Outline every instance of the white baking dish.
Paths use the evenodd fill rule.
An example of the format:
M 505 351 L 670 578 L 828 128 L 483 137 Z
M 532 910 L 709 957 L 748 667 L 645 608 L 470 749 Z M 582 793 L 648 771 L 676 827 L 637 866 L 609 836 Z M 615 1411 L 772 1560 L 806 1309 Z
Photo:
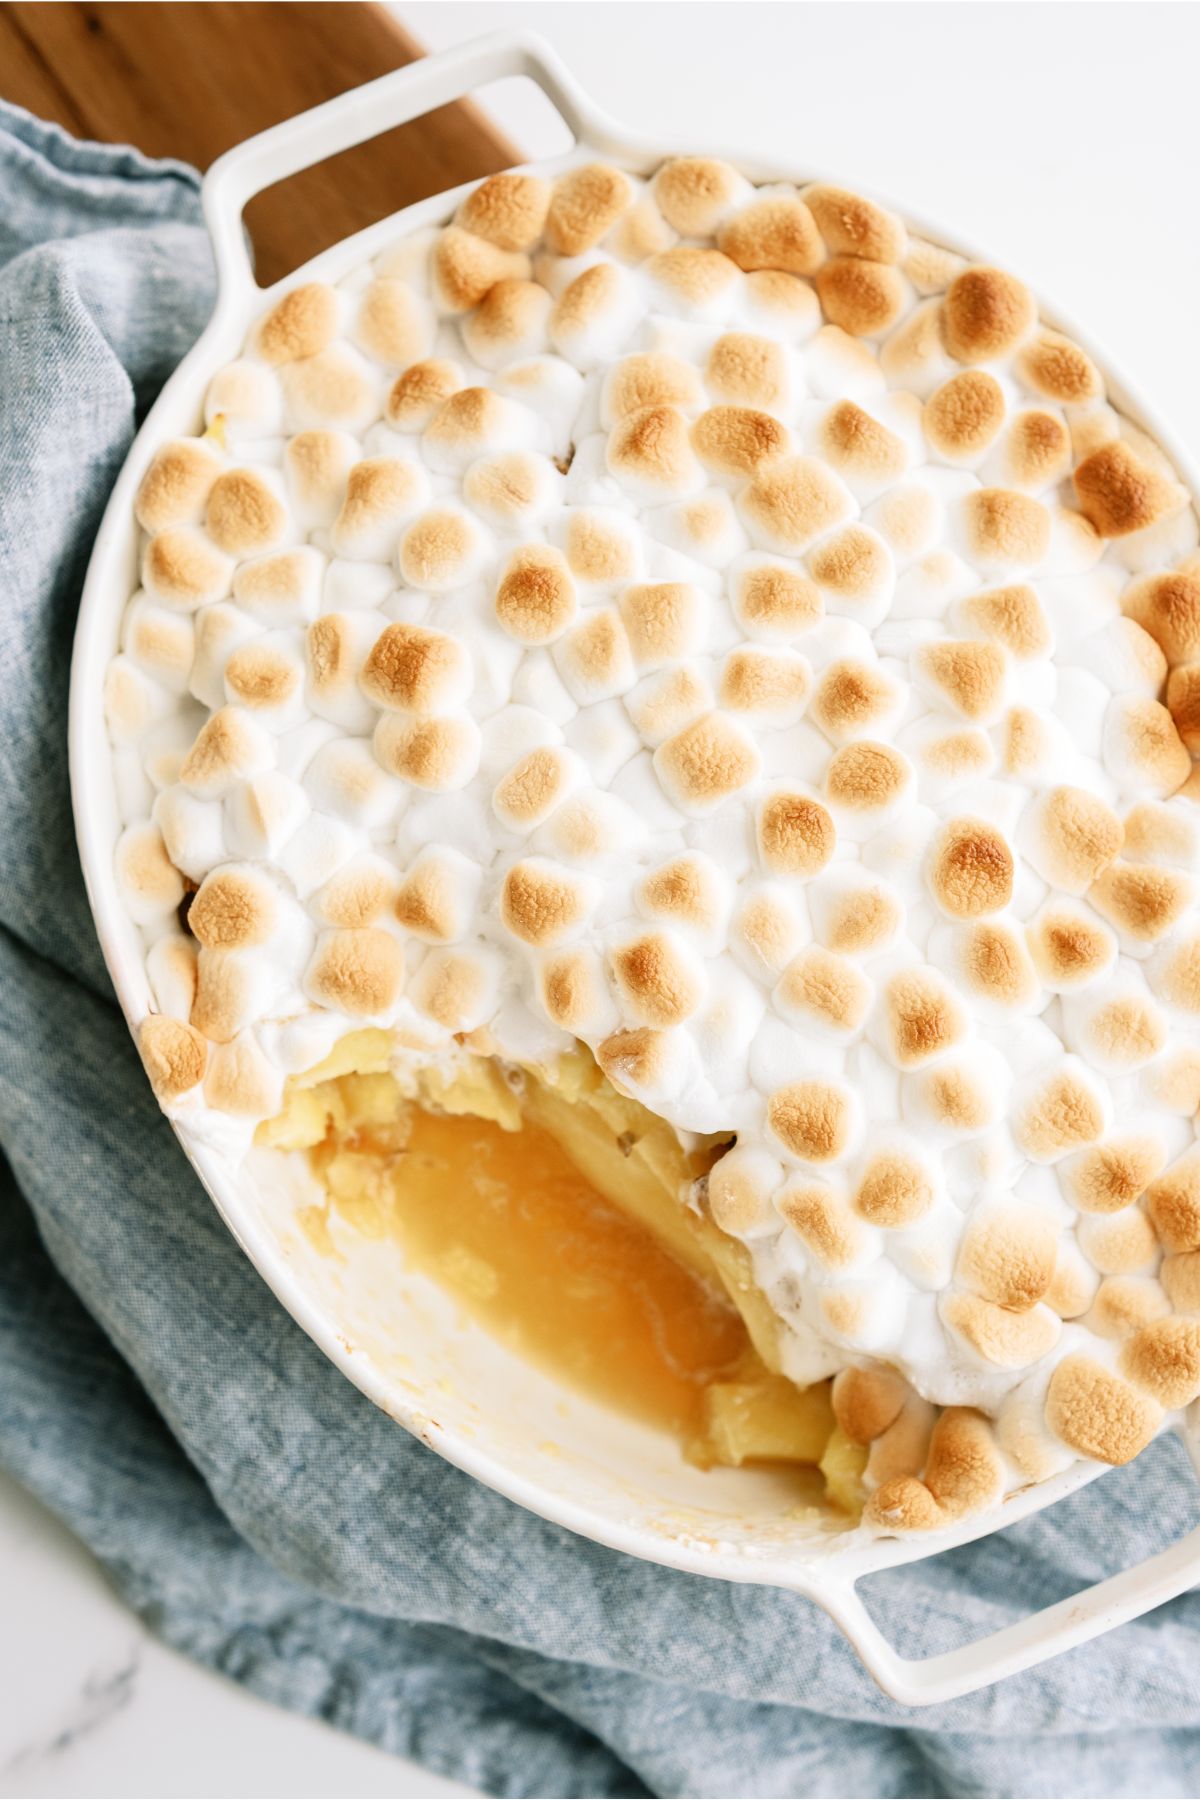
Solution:
M 297 1197 L 310 1177 L 303 1163 L 256 1152 L 239 1170 L 178 1128 L 184 1148 L 230 1229 L 282 1303 L 339 1368 L 383 1410 L 456 1465 L 508 1497 L 583 1536 L 660 1564 L 730 1580 L 779 1585 L 813 1600 L 836 1621 L 881 1687 L 904 1704 L 928 1704 L 966 1693 L 1044 1660 L 1150 1610 L 1200 1580 L 1200 1526 L 1162 1554 L 967 1648 L 919 1662 L 900 1657 L 880 1634 L 855 1591 L 858 1578 L 966 1543 L 1048 1506 L 1104 1471 L 1084 1462 L 946 1533 L 887 1540 L 843 1529 L 817 1505 L 798 1510 L 794 1479 L 765 1473 L 691 1470 L 668 1441 L 562 1390 L 464 1325 L 444 1295 L 405 1268 L 394 1246 L 365 1243 L 341 1264 L 319 1254 L 295 1224 Z M 152 1006 L 141 944 L 115 889 L 112 852 L 120 829 L 102 703 L 103 678 L 137 574 L 133 494 L 155 447 L 167 438 L 200 430 L 204 391 L 212 372 L 239 353 L 251 320 L 288 288 L 315 278 L 336 281 L 406 231 L 450 218 L 464 189 L 421 202 L 332 248 L 269 290 L 257 287 L 248 262 L 240 215 L 252 194 L 300 169 L 503 77 L 531 76 L 556 105 L 578 142 L 542 173 L 600 154 L 641 173 L 687 147 L 650 140 L 613 123 L 589 102 L 542 41 L 519 33 L 480 39 L 364 86 L 248 141 L 216 162 L 204 181 L 204 208 L 216 255 L 220 291 L 211 323 L 149 414 L 117 481 L 91 559 L 75 640 L 70 705 L 70 759 L 76 827 L 84 874 L 107 965 L 132 1029 Z M 1043 306 L 1042 316 L 1084 344 L 1104 371 L 1114 402 L 1162 443 L 1196 498 L 1200 479 L 1188 453 L 1162 429 L 1087 336 Z M 775 168 L 725 151 L 754 181 L 820 179 L 818 171 Z M 962 252 L 960 241 L 899 208 L 927 237 Z M 1200 1447 L 1193 1419 L 1188 1446 L 1200 1470 Z

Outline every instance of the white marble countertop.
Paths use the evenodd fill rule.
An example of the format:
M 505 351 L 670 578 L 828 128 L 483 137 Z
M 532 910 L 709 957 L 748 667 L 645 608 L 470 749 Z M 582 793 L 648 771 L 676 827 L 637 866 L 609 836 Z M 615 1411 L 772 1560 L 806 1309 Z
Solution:
M 1200 314 L 1200 237 L 1194 229 L 1193 76 L 1200 44 L 1200 14 L 1190 6 L 1031 4 L 612 4 L 499 4 L 410 4 L 393 8 L 431 49 L 509 24 L 535 28 L 552 40 L 603 106 L 651 131 L 735 145 L 878 187 L 959 229 L 1055 298 L 1139 377 L 1150 402 L 1183 436 L 1200 445 L 1200 359 L 1192 340 Z M 0 1479 L 0 1800 L 15 1796 L 434 1795 L 471 1793 L 318 1725 L 274 1709 L 157 1645 L 114 1597 L 94 1563 L 42 1509 Z M 523 84 L 507 84 L 486 99 L 508 133 L 534 155 L 560 147 L 555 127 Z

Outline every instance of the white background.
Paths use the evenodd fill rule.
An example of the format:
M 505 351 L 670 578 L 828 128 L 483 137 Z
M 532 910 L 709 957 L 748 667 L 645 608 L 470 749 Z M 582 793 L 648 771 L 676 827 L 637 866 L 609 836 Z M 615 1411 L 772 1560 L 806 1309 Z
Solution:
M 687 138 L 698 150 L 720 144 L 880 190 L 937 219 L 1035 283 L 1129 369 L 1160 416 L 1200 450 L 1200 269 L 1194 91 L 1200 16 L 1191 4 L 675 4 L 514 4 L 403 4 L 392 8 L 430 49 L 514 24 L 548 36 L 603 107 L 647 132 Z M 467 1792 L 313 1724 L 273 1710 L 156 1646 L 113 1598 L 89 1559 L 27 1499 L 0 1479 L 0 1796 L 438 1794 Z M 517 85 L 491 97 L 494 116 L 531 155 L 558 147 L 543 111 Z

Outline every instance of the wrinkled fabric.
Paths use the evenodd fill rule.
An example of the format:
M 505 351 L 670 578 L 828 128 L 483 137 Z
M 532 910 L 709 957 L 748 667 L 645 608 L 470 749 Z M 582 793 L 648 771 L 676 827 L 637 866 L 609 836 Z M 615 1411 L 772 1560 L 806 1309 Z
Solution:
M 908 1712 L 880 1695 L 826 1616 L 796 1596 L 682 1575 L 620 1557 L 528 1515 L 451 1468 L 372 1407 L 319 1353 L 268 1291 L 221 1224 L 155 1105 L 106 978 L 84 895 L 70 823 L 65 737 L 69 655 L 82 577 L 105 500 L 145 406 L 202 327 L 213 300 L 211 264 L 191 170 L 72 140 L 6 107 L 0 133 L 0 1147 L 0 1460 L 88 1543 L 129 1603 L 165 1641 L 265 1696 L 500 1795 L 1194 1795 L 1200 1792 L 1200 1597 L 1192 1596 L 1004 1685 L 930 1711 Z M 966 1642 L 1172 1542 L 1193 1522 L 1195 1486 L 1173 1439 L 1042 1515 L 998 1536 L 863 1584 L 874 1617 L 905 1654 L 926 1654 Z

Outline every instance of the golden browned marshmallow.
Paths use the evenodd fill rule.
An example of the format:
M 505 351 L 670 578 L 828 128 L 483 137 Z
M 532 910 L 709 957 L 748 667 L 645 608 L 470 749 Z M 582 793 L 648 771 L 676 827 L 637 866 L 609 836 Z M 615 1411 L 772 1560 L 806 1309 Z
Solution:
M 800 952 L 787 966 L 775 990 L 775 999 L 780 1012 L 795 1023 L 822 1027 L 840 1037 L 848 1037 L 857 1033 L 865 1021 L 872 999 L 871 985 L 851 960 L 816 946 L 809 946 Z
M 222 459 L 200 439 L 182 439 L 169 442 L 157 451 L 139 485 L 134 503 L 135 517 L 146 532 L 154 533 L 172 525 L 196 523 L 202 518 L 209 493 L 224 466 Z
M 378 415 L 378 401 L 370 372 L 360 356 L 339 341 L 316 355 L 288 365 L 283 372 L 283 382 L 292 424 L 301 429 L 321 427 L 343 427 L 350 430 L 362 428 Z
M 743 570 L 734 585 L 733 601 L 736 618 L 749 630 L 757 630 L 776 638 L 792 637 L 815 626 L 824 615 L 824 602 L 816 585 L 798 570 L 785 564 L 760 563 Z
M 942 827 L 931 848 L 928 876 L 929 889 L 937 905 L 952 918 L 976 919 L 1005 908 L 1012 897 L 1014 860 L 1010 847 L 998 829 L 989 822 L 973 818 L 955 818 Z
M 984 1361 L 1003 1369 L 1020 1369 L 1038 1361 L 1053 1349 L 1061 1334 L 1061 1321 L 1048 1307 L 1040 1306 L 1018 1313 L 972 1293 L 958 1291 L 946 1294 L 940 1308 L 945 1322 L 969 1344 Z
M 203 796 L 215 796 L 223 793 L 235 780 L 260 768 L 258 729 L 238 708 L 227 706 L 210 715 L 198 733 L 179 770 L 179 780 L 194 793 Z
M 321 935 L 305 976 L 305 991 L 313 1001 L 355 1017 L 369 1017 L 387 1013 L 399 999 L 404 973 L 404 955 L 399 940 L 384 930 L 372 927 L 356 930 L 331 930 Z
M 1070 467 L 1072 448 L 1068 429 L 1057 416 L 1040 409 L 1027 409 L 1014 415 L 1004 441 L 1002 456 L 1005 476 L 1017 487 L 1039 491 L 1059 480 Z
M 1141 693 L 1115 696 L 1106 715 L 1103 745 L 1105 765 L 1122 786 L 1146 786 L 1161 797 L 1175 792 L 1191 773 L 1191 759 L 1168 709 Z
M 772 270 L 804 276 L 813 274 L 824 260 L 825 250 L 810 209 L 795 196 L 775 195 L 760 198 L 750 203 L 722 226 L 717 235 L 718 248 L 745 272 Z
M 253 969 L 253 958 L 239 950 L 202 948 L 198 954 L 196 988 L 190 1018 L 191 1024 L 213 1043 L 229 1043 L 253 1020 L 258 997 Z
M 741 406 L 721 405 L 709 409 L 696 420 L 691 429 L 691 444 L 702 465 L 726 476 L 751 477 L 786 454 L 790 444 L 790 434 L 771 414 Z
M 1042 329 L 1021 349 L 1016 362 L 1017 373 L 1023 382 L 1044 398 L 1068 405 L 1078 405 L 1103 397 L 1103 381 L 1095 366 L 1083 350 L 1062 335 Z
M 1170 1307 L 1160 1283 L 1149 1277 L 1116 1277 L 1104 1278 L 1097 1290 L 1085 1324 L 1098 1337 L 1112 1339 L 1127 1339 L 1147 1325 L 1168 1315 Z M 1151 1382 L 1141 1381 L 1137 1385 L 1153 1389 Z M 1133 1374 L 1128 1366 L 1125 1373 Z
M 643 262 L 649 257 L 668 248 L 677 241 L 677 234 L 662 216 L 652 191 L 646 189 L 620 219 L 611 236 L 611 244 L 616 255 L 630 262 Z
M 1143 529 L 1181 510 L 1187 502 L 1186 490 L 1141 459 L 1123 440 L 1103 445 L 1078 463 L 1073 476 L 1081 513 L 1103 539 L 1119 538 Z
M 712 235 L 723 217 L 745 189 L 745 181 L 728 163 L 712 158 L 685 155 L 662 165 L 654 182 L 655 201 L 667 223 L 683 237 L 696 238 Z
M 574 617 L 577 609 L 576 589 L 562 552 L 547 545 L 527 545 L 515 551 L 507 562 L 496 592 L 494 608 L 498 622 L 509 635 L 526 644 L 539 645 L 551 642 L 562 634 Z
M 1101 1143 L 1068 1159 L 1062 1166 L 1062 1179 L 1071 1199 L 1082 1212 L 1108 1214 L 1122 1210 L 1137 1200 L 1163 1168 L 1164 1152 L 1157 1137 L 1128 1134 Z
M 764 800 L 758 814 L 757 836 L 760 855 L 765 868 L 773 873 L 809 878 L 818 874 L 829 862 L 836 846 L 836 829 L 827 808 L 811 797 L 798 792 L 777 792 Z
M 204 1076 L 208 1057 L 208 1046 L 202 1034 L 187 1022 L 161 1014 L 150 1014 L 142 1021 L 138 1036 L 139 1050 L 154 1091 L 161 1104 L 166 1105 L 199 1086 Z
M 279 542 L 286 528 L 287 519 L 285 510 L 270 484 L 251 468 L 238 468 L 227 471 L 218 477 L 209 491 L 206 514 L 206 527 L 213 541 L 226 553 L 241 558 L 269 549 Z
M 824 314 L 830 322 L 854 337 L 877 337 L 889 330 L 902 314 L 908 293 L 905 282 L 898 269 L 888 264 L 866 260 L 857 256 L 835 257 L 818 269 L 814 281 Z
M 995 1109 L 993 1099 L 974 1070 L 952 1057 L 918 1074 L 913 1081 L 913 1093 L 923 1112 L 933 1124 L 957 1137 L 976 1133 L 982 1130 L 992 1121 Z
M 851 524 L 829 534 L 812 552 L 808 560 L 809 569 L 820 587 L 846 601 L 869 602 L 886 592 L 892 576 L 892 561 L 886 545 L 873 531 L 859 524 Z
M 635 554 L 630 537 L 620 527 L 610 523 L 602 513 L 581 509 L 572 512 L 566 530 L 564 548 L 569 569 L 578 580 L 595 584 L 610 584 L 630 580 L 635 573 Z
M 656 405 L 646 407 L 623 416 L 610 433 L 606 450 L 607 466 L 612 474 L 640 485 L 651 493 L 666 496 L 691 490 L 702 480 L 689 438 L 688 426 L 682 414 L 672 406 Z
M 1179 940 L 1158 954 L 1151 966 L 1151 983 L 1157 995 L 1182 1011 L 1194 1015 L 1200 1013 L 1200 933 L 1190 930 L 1180 935 Z M 1190 1076 L 1186 1065 L 1181 1065 L 1177 1079 L 1181 1098 L 1190 1088 Z M 1180 1110 L 1193 1111 L 1197 1108 L 1180 1105 Z
M 576 1035 L 581 1035 L 595 1019 L 612 1007 L 603 980 L 598 959 L 582 951 L 563 951 L 550 954 L 542 960 L 538 970 L 538 992 L 543 1008 L 553 1024 Z
M 407 283 L 393 279 L 377 279 L 367 287 L 361 299 L 355 334 L 358 342 L 381 362 L 405 367 L 415 362 L 428 350 L 431 334 L 431 320 Z
M 1141 625 L 1159 645 L 1170 664 L 1187 662 L 1200 655 L 1200 568 L 1189 567 L 1148 576 L 1133 582 L 1122 597 L 1124 614 Z
M 1101 1097 L 1084 1077 L 1081 1066 L 1064 1066 L 1029 1081 L 1023 1102 L 1015 1109 L 1012 1124 L 1017 1144 L 1031 1160 L 1041 1163 L 1053 1162 L 1072 1151 L 1097 1141 L 1103 1134 L 1106 1122 Z
M 233 591 L 237 603 L 270 624 L 290 624 L 307 613 L 316 600 L 315 589 L 319 587 L 323 564 L 317 553 L 306 547 L 267 555 L 240 566 L 234 578 Z
M 366 659 L 359 681 L 364 693 L 378 706 L 428 716 L 445 710 L 459 701 L 470 678 L 468 657 L 461 643 L 451 636 L 402 622 L 394 622 L 385 626 Z
M 1149 1217 L 1135 1205 L 1107 1218 L 1087 1214 L 1078 1221 L 1077 1232 L 1080 1245 L 1094 1269 L 1105 1275 L 1121 1275 L 1150 1271 L 1159 1258 L 1159 1244 Z
M 477 550 L 479 542 L 476 529 L 467 517 L 455 511 L 438 509 L 427 512 L 406 529 L 400 541 L 398 558 L 401 576 L 409 586 L 434 591 L 443 591 L 465 579 Z
M 174 911 L 185 896 L 183 878 L 170 860 L 160 830 L 152 822 L 130 827 L 119 839 L 114 856 L 114 869 L 126 908 L 138 923 L 148 923 Z
M 617 608 L 609 606 L 590 611 L 562 639 L 557 654 L 559 668 L 565 682 L 575 696 L 583 703 L 627 689 L 633 684 L 635 672 L 629 642 Z
M 254 1120 L 272 1116 L 282 1104 L 283 1078 L 279 1070 L 258 1044 L 252 1032 L 247 1030 L 212 1049 L 204 1084 L 205 1103 L 215 1111 Z
M 645 876 L 636 891 L 640 909 L 649 915 L 710 933 L 717 927 L 725 913 L 725 901 L 711 865 L 692 856 L 685 855 L 660 865 Z
M 905 758 L 889 745 L 863 740 L 846 745 L 835 752 L 825 770 L 825 796 L 836 805 L 856 813 L 879 811 L 893 804 L 912 783 L 912 770 Z
M 786 395 L 788 387 L 787 368 L 782 348 L 776 340 L 746 333 L 726 333 L 716 341 L 709 354 L 705 374 L 708 386 L 719 399 L 726 402 L 769 409 L 779 405 Z
M 154 600 L 183 611 L 191 611 L 219 600 L 228 593 L 234 565 L 232 559 L 224 554 L 199 530 L 187 525 L 165 528 L 150 539 L 143 556 L 142 577 L 144 587 Z
M 914 668 L 936 692 L 938 698 L 948 702 L 961 716 L 974 722 L 988 723 L 994 720 L 1002 709 L 1006 690 L 1008 666 L 1005 650 L 998 643 L 970 640 L 945 640 L 921 646 L 914 656 Z
M 835 1420 L 852 1443 L 868 1445 L 882 1435 L 898 1417 L 910 1391 L 902 1378 L 892 1370 L 882 1366 L 871 1366 L 864 1368 L 850 1367 L 839 1372 L 834 1378 L 831 1397 Z
M 513 865 L 503 880 L 500 900 L 500 916 L 507 929 L 522 941 L 536 947 L 553 947 L 574 933 L 586 918 L 589 904 L 586 888 L 565 870 L 543 859 L 531 858 Z
M 562 751 L 552 746 L 540 746 L 526 754 L 511 768 L 493 790 L 492 807 L 498 819 L 511 829 L 526 831 L 541 823 L 569 792 L 572 780 L 571 763 Z
M 188 928 L 203 947 L 217 949 L 243 948 L 260 945 L 268 941 L 275 927 L 278 914 L 278 902 L 271 884 L 248 869 L 225 867 L 210 873 L 201 884 L 188 911 Z
M 919 294 L 926 296 L 944 291 L 950 284 L 968 265 L 966 259 L 942 247 L 920 239 L 910 239 L 903 263 L 904 272 Z
M 1162 1421 L 1162 1409 L 1152 1397 L 1143 1394 L 1094 1359 L 1077 1352 L 1064 1358 L 1055 1369 L 1048 1388 L 1045 1411 L 1046 1421 L 1055 1435 L 1080 1455 L 1112 1465 L 1128 1463 L 1151 1441 Z
M 434 249 L 432 263 L 433 289 L 436 300 L 444 311 L 453 315 L 466 313 L 479 304 L 497 282 L 508 279 L 527 279 L 530 271 L 528 257 L 504 251 L 493 243 L 455 225 L 441 232 Z
M 1027 584 L 1019 583 L 983 591 L 959 603 L 958 614 L 964 624 L 997 642 L 1018 660 L 1026 660 L 1048 654 L 1054 644 L 1048 619 L 1035 590 Z
M 686 657 L 701 647 L 705 626 L 705 602 L 698 590 L 686 582 L 664 582 L 627 587 L 619 599 L 620 612 L 634 660 L 642 668 L 652 668 Z
M 1189 1405 L 1200 1393 L 1200 1322 L 1188 1318 L 1148 1317 L 1124 1346 L 1121 1363 L 1124 1374 L 1142 1391 L 1149 1394 L 1164 1408 L 1172 1410 Z
M 966 370 L 956 375 L 937 389 L 926 404 L 923 416 L 923 426 L 930 445 L 944 458 L 951 461 L 969 460 L 981 455 L 998 434 L 1004 422 L 1005 406 L 1003 391 L 995 378 L 983 370 Z
M 594 163 L 571 170 L 555 184 L 545 222 L 545 240 L 552 251 L 570 257 L 581 255 L 601 240 L 632 203 L 635 191 L 627 177 L 611 165 Z
M 970 1214 L 960 1245 L 956 1271 L 957 1279 L 984 1299 L 1016 1313 L 1025 1313 L 1045 1297 L 1054 1275 L 1059 1232 L 1054 1222 L 1033 1206 L 1011 1202 L 979 1206 Z
M 408 432 L 424 431 L 452 396 L 464 388 L 462 372 L 454 363 L 444 359 L 429 359 L 414 363 L 397 378 L 388 395 L 384 415 L 388 423 L 397 429 Z
M 618 992 L 627 1012 L 636 1023 L 662 1028 L 681 1024 L 695 1012 L 703 997 L 703 983 L 690 957 L 683 953 L 678 943 L 666 932 L 649 932 L 618 946 L 609 955 Z
M 1136 864 L 1119 861 L 1106 868 L 1089 890 L 1088 899 L 1098 912 L 1126 935 L 1142 943 L 1153 943 L 1163 937 L 1184 915 L 1195 895 L 1195 886 L 1192 880 L 1180 871 L 1158 864 Z
M 821 425 L 819 447 L 824 458 L 840 473 L 882 485 L 898 480 L 908 465 L 909 455 L 903 440 L 852 400 L 840 400 L 831 407 Z
M 511 451 L 482 459 L 471 466 L 463 480 L 463 498 L 493 524 L 511 529 L 540 515 L 553 495 L 554 477 L 545 459 L 524 451 Z
M 893 679 L 881 667 L 854 659 L 836 659 L 827 666 L 816 688 L 808 714 L 834 742 L 840 743 L 879 727 L 883 720 L 896 709 L 900 697 Z
M 503 172 L 487 178 L 467 196 L 459 208 L 455 222 L 465 230 L 507 252 L 528 251 L 542 234 L 551 198 L 551 185 L 542 178 L 525 173 Z
M 1034 709 L 1018 706 L 1009 709 L 1002 721 L 1000 731 L 1001 763 L 1006 773 L 1019 777 L 1035 775 L 1047 764 L 1051 751 L 1051 740 L 1044 721 Z
M 791 552 L 801 551 L 852 514 L 851 498 L 839 480 L 816 458 L 794 457 L 772 462 L 759 472 L 739 496 L 739 509 L 747 521 L 770 547 Z
M 1051 885 L 1074 895 L 1082 895 L 1118 855 L 1124 838 L 1120 820 L 1106 803 L 1084 789 L 1061 785 L 1036 796 L 1030 805 L 1025 819 L 1024 851 L 1037 873 Z
M 760 768 L 760 756 L 753 742 L 740 727 L 720 712 L 713 712 L 691 724 L 661 745 L 654 755 L 655 769 L 669 798 L 684 811 L 697 814 L 708 813 L 755 778 Z
M 620 309 L 625 280 L 616 265 L 602 261 L 588 267 L 572 281 L 559 297 L 549 318 L 548 329 L 551 342 L 560 353 L 569 358 L 573 353 L 585 358 L 588 335 L 605 317 Z
M 1172 1254 L 1200 1250 L 1200 1151 L 1194 1148 L 1186 1152 L 1149 1186 L 1146 1195 L 1146 1211 L 1163 1248 Z
M 703 311 L 718 302 L 740 278 L 740 272 L 731 260 L 715 250 L 679 244 L 650 258 L 646 266 L 652 281 L 672 299 L 690 310 Z
M 928 1170 L 914 1154 L 902 1149 L 889 1149 L 873 1156 L 863 1171 L 853 1197 L 853 1204 L 858 1214 L 875 1226 L 890 1230 L 903 1230 L 917 1223 L 934 1205 L 935 1193 Z
M 418 1010 L 448 1031 L 460 1032 L 476 1030 L 490 1010 L 489 1003 L 494 997 L 494 984 L 489 970 L 476 951 L 433 950 L 425 956 L 409 984 L 409 997 Z
M 425 942 L 436 943 L 450 942 L 463 935 L 467 928 L 469 917 L 461 880 L 456 879 L 456 871 L 444 855 L 435 851 L 423 854 L 406 875 L 396 896 L 394 909 L 396 918 L 406 929 Z
M 289 439 L 284 452 L 284 463 L 289 489 L 302 512 L 323 525 L 331 522 L 340 506 L 356 451 L 354 441 L 345 434 L 321 430 L 310 430 L 298 433 Z
M 437 792 L 455 790 L 471 779 L 479 763 L 480 737 L 478 726 L 468 717 L 414 718 L 408 713 L 384 714 L 376 728 L 373 740 L 375 756 L 386 771 L 424 790 Z
M 1000 488 L 981 488 L 967 495 L 963 503 L 969 552 L 987 564 L 1032 568 L 1044 559 L 1050 546 L 1051 515 L 1040 502 L 1016 490 Z
M 887 945 L 897 936 L 903 921 L 903 909 L 897 897 L 881 885 L 863 883 L 835 895 L 824 903 L 819 923 L 814 921 L 816 936 L 830 949 L 843 955 L 866 955 Z
M 498 368 L 516 356 L 531 354 L 545 345 L 548 321 L 554 302 L 548 291 L 538 283 L 510 278 L 496 283 L 486 294 L 478 307 L 461 325 L 463 340 L 471 356 L 484 368 Z
M 952 368 L 943 342 L 942 329 L 943 305 L 938 299 L 931 299 L 917 306 L 889 337 L 880 352 L 879 367 L 893 385 L 910 388 L 916 392 L 928 391 Z
M 1200 1313 L 1200 1252 L 1193 1251 L 1170 1255 L 1164 1259 L 1160 1272 L 1160 1279 L 1172 1307 L 1180 1313 Z
M 667 1076 L 673 1059 L 674 1041 L 671 1033 L 647 1027 L 615 1032 L 599 1044 L 596 1053 L 596 1059 L 601 1069 L 617 1089 L 622 1092 L 653 1090 L 661 1086 Z
M 399 886 L 398 870 L 378 857 L 370 856 L 354 859 L 324 884 L 313 902 L 317 914 L 326 925 L 346 929 L 359 929 L 372 924 L 395 905 Z
M 694 365 L 679 358 L 662 352 L 643 352 L 626 356 L 614 365 L 605 382 L 602 409 L 605 423 L 611 425 L 647 408 L 674 407 L 693 410 L 703 405 L 703 390 Z
M 1168 680 L 1166 702 L 1175 727 L 1183 744 L 1192 755 L 1200 754 L 1200 663 L 1191 663 L 1178 666 L 1172 670 Z
M 943 305 L 943 331 L 946 347 L 955 359 L 965 363 L 988 362 L 1009 354 L 1029 332 L 1037 319 L 1033 299 L 1022 282 L 995 267 L 971 267 L 958 276 L 948 289 Z
M 968 1514 L 982 1510 L 997 1501 L 1004 1487 L 1004 1467 L 988 1420 L 971 1409 L 949 1408 L 942 1413 L 932 1430 L 923 1481 L 911 1476 L 898 1476 L 882 1484 L 869 1500 L 863 1515 L 869 1522 L 891 1531 L 940 1529 Z
M 776 1090 L 768 1099 L 767 1120 L 771 1132 L 790 1153 L 802 1161 L 820 1164 L 836 1161 L 849 1145 L 853 1127 L 851 1108 L 846 1094 L 837 1086 L 818 1080 L 802 1080 Z
M 647 744 L 656 746 L 711 710 L 713 699 L 712 689 L 703 673 L 689 663 L 666 669 L 639 685 L 635 692 L 626 698 L 626 709 L 635 728 Z
M 426 485 L 421 473 L 413 464 L 396 458 L 380 457 L 359 461 L 348 471 L 345 497 L 332 527 L 331 538 L 334 549 L 340 553 L 354 555 L 359 548 L 377 537 L 381 528 L 398 524 L 417 510 L 426 491 Z
M 787 1182 L 775 1198 L 774 1204 L 786 1223 L 799 1237 L 812 1257 L 826 1269 L 842 1269 L 862 1256 L 868 1236 L 842 1196 L 823 1184 L 804 1177 L 795 1177 Z
M 960 1041 L 967 1030 L 966 1016 L 955 989 L 932 967 L 911 967 L 894 974 L 884 987 L 884 1014 L 882 1022 L 889 1055 L 896 1066 L 905 1070 L 918 1068 Z
M 294 289 L 279 300 L 257 328 L 255 346 L 259 355 L 273 365 L 293 362 L 316 355 L 331 343 L 337 331 L 340 313 L 340 301 L 336 290 L 326 284 L 313 282 Z
M 733 711 L 760 714 L 769 719 L 782 721 L 798 717 L 812 688 L 811 668 L 805 659 L 789 651 L 776 651 L 752 645 L 740 647 L 730 652 L 723 665 L 718 696 L 721 705 Z
M 869 199 L 842 188 L 818 183 L 805 191 L 804 200 L 811 212 L 829 249 L 837 255 L 853 256 L 883 263 L 896 263 L 903 257 L 907 244 L 906 229 L 897 217 Z

